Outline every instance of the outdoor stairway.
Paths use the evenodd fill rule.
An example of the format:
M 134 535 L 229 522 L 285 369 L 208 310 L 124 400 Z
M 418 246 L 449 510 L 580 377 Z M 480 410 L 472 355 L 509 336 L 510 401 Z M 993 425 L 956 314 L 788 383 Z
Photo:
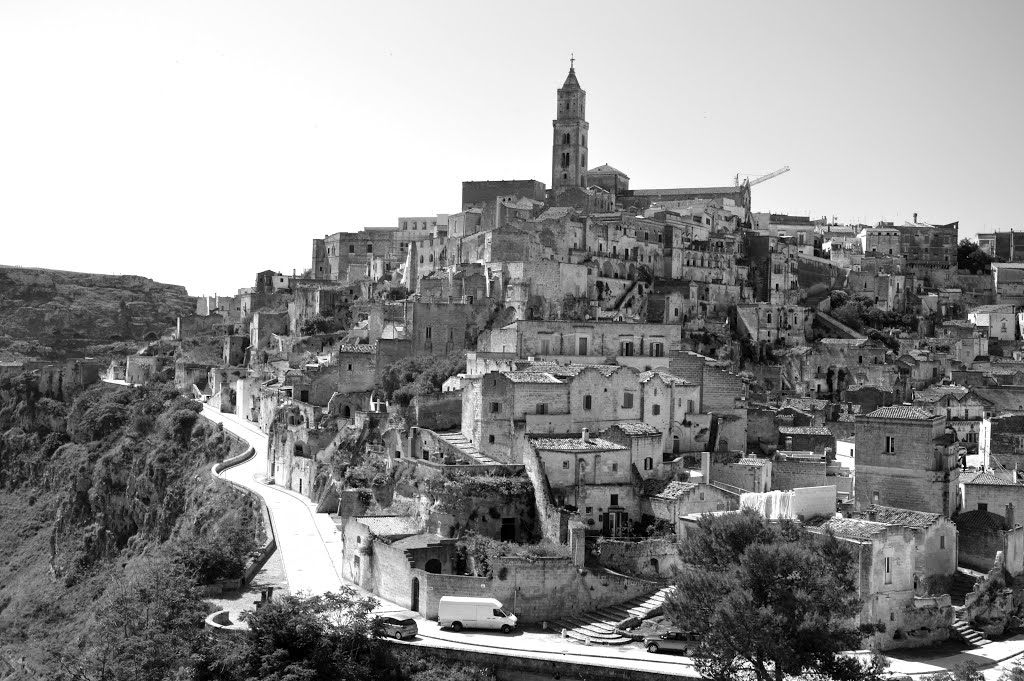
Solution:
M 966 612 L 963 608 L 956 608 L 956 617 L 951 628 L 951 635 L 973 647 L 977 647 L 991 642 L 984 637 L 984 634 L 972 628 L 968 622 L 962 618 Z
M 966 570 L 962 568 L 958 568 L 954 576 L 950 589 L 951 602 L 955 606 L 963 606 L 965 602 L 965 598 L 967 594 L 971 593 L 978 579 L 979 575 L 971 571 Z
M 480 453 L 476 446 L 466 438 L 459 432 L 452 432 L 448 433 L 435 433 L 439 438 L 450 445 L 461 453 L 469 460 L 476 464 L 487 465 L 500 465 L 500 463 Z
M 673 587 L 666 587 L 653 593 L 630 600 L 621 604 L 578 615 L 571 615 L 548 622 L 548 627 L 557 632 L 564 631 L 566 638 L 601 645 L 621 645 L 632 642 L 631 638 L 615 631 L 616 624 L 630 617 L 644 618 L 655 608 L 663 604 L 667 594 Z

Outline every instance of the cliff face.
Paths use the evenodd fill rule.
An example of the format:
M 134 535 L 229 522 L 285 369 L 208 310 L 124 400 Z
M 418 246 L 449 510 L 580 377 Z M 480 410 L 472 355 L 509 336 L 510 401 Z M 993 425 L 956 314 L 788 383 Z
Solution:
M 103 346 L 119 342 L 144 340 L 148 333 L 159 335 L 175 324 L 176 317 L 195 311 L 195 299 L 181 286 L 158 283 L 146 278 L 132 275 L 108 275 L 0 266 L 0 355 L 38 357 L 50 359 L 103 354 Z

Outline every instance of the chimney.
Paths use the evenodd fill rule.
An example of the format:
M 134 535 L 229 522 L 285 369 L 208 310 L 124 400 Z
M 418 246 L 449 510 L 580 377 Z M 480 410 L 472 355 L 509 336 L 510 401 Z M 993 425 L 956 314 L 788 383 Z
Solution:
M 917 223 L 918 218 L 918 214 L 916 212 L 914 213 L 913 214 L 913 222 L 916 223 Z
M 873 508 L 871 508 L 868 512 L 868 520 L 873 522 L 877 522 L 877 510 Z
M 1006 505 L 1005 516 L 1007 525 L 1009 529 L 1013 529 L 1015 526 L 1014 511 L 1014 507 L 1013 503 L 1009 503 Z
M 588 442 L 590 441 L 589 436 L 589 430 L 588 428 L 584 428 L 582 429 L 581 440 L 584 442 Z
M 785 438 L 785 447 L 786 451 L 792 451 L 793 449 L 793 439 L 790 435 Z

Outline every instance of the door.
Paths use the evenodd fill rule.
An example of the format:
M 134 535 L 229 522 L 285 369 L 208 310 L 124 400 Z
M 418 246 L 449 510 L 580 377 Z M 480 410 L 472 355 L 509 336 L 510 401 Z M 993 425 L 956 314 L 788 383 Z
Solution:
M 411 595 L 411 602 L 410 609 L 415 612 L 419 612 L 419 578 L 412 578 Z
M 516 518 L 502 518 L 500 537 L 501 541 L 506 542 L 514 542 L 516 539 Z
M 578 355 L 588 355 L 588 340 L 586 337 L 578 338 Z

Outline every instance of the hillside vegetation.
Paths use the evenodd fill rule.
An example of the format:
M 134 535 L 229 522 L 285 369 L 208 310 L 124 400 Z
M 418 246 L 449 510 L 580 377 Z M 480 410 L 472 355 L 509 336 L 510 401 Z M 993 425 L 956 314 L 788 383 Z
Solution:
M 0 568 L 0 649 L 26 658 L 39 670 L 54 674 L 60 656 L 79 647 L 96 627 L 96 603 L 108 602 L 138 565 L 170 560 L 193 584 L 239 574 L 260 533 L 260 514 L 250 499 L 211 477 L 211 463 L 242 451 L 243 447 L 197 415 L 198 405 L 178 395 L 171 385 L 137 388 L 100 385 L 60 402 L 41 395 L 34 378 L 28 374 L 0 381 L 0 514 L 0 537 L 8 555 Z
M 89 355 L 104 355 L 108 346 L 134 341 L 143 341 L 149 333 L 159 335 L 175 324 L 176 318 L 195 311 L 195 301 L 182 286 L 158 283 L 144 277 L 129 275 L 108 275 L 13 267 L 0 265 L 0 359 L 36 358 L 53 359 Z

